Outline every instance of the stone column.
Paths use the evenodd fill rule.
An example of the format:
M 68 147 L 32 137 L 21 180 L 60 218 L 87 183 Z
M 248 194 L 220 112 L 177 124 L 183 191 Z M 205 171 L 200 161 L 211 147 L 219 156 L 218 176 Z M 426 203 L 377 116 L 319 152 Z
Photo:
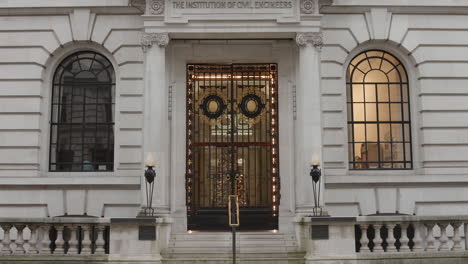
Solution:
M 295 154 L 296 166 L 296 205 L 299 211 L 306 212 L 310 212 L 314 204 L 312 185 L 312 180 L 309 173 L 310 173 L 312 157 L 314 156 L 314 160 L 319 162 L 322 170 L 320 203 L 323 205 L 323 196 L 324 188 L 323 183 L 322 144 L 321 109 L 321 85 L 320 62 L 320 52 L 323 44 L 321 32 L 296 33 L 296 42 L 299 47 L 299 74 L 296 95 L 297 117 L 295 125 L 295 136 L 296 140 L 295 145 L 296 150 Z
M 143 157 L 146 158 L 147 153 L 152 152 L 154 156 L 156 176 L 154 186 L 153 200 L 152 204 L 156 214 L 161 215 L 169 212 L 169 180 L 170 140 L 168 114 L 168 99 L 166 79 L 166 47 L 169 43 L 169 38 L 168 33 L 143 33 L 141 43 L 145 58 L 145 70 L 144 77 L 145 81 L 144 98 L 144 121 L 143 128 L 144 138 Z M 146 198 L 145 181 L 142 170 L 141 177 L 142 207 L 146 207 Z

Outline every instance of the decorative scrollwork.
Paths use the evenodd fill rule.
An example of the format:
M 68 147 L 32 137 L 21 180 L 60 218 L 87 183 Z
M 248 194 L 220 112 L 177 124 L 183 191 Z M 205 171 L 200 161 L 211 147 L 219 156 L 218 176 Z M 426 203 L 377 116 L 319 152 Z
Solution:
M 169 43 L 169 37 L 168 33 L 143 33 L 142 37 L 141 38 L 141 43 L 143 51 L 144 52 L 145 52 L 150 48 L 151 48 L 154 43 L 161 47 L 166 47 Z
M 323 33 L 321 32 L 305 32 L 303 33 L 297 33 L 296 37 L 296 41 L 297 45 L 302 46 L 306 46 L 304 45 L 310 44 L 312 45 L 320 51 L 323 45 Z

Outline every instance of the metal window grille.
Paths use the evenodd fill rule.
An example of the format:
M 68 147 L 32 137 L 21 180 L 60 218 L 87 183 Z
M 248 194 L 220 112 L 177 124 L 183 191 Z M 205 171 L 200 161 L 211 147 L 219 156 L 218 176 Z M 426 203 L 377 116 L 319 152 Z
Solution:
M 113 171 L 114 133 L 115 76 L 113 67 L 109 60 L 95 52 L 86 51 L 76 53 L 69 56 L 60 63 L 55 73 L 53 80 L 51 109 L 49 167 L 50 171 Z
M 394 56 L 386 52 L 378 50 L 371 50 L 360 53 L 352 60 L 347 71 L 347 90 L 349 159 L 350 169 L 412 169 L 412 154 L 409 88 L 407 73 L 401 62 Z

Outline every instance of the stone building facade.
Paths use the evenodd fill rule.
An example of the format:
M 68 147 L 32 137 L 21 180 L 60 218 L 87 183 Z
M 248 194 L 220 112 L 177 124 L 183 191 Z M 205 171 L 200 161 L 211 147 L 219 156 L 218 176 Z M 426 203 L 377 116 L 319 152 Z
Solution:
M 177 263 L 190 263 L 194 260 L 222 263 L 230 259 L 230 234 L 226 232 L 226 196 L 238 193 L 241 203 L 240 257 L 252 263 L 314 263 L 319 260 L 325 263 L 373 263 L 390 259 L 404 263 L 411 256 L 432 261 L 451 259 L 463 263 L 468 202 L 468 121 L 468 37 L 467 30 L 468 1 L 340 0 L 254 0 L 238 1 L 152 0 L 64 1 L 0 0 L 0 214 L 2 250 L 9 254 L 6 264 L 15 261 L 14 251 L 35 234 L 29 224 L 52 227 L 52 240 L 68 232 L 60 223 L 107 223 L 111 226 L 104 233 L 107 256 L 89 260 L 97 262 L 118 260 Z M 144 172 L 147 153 L 153 153 L 156 175 L 152 197 L 157 234 L 156 242 L 140 241 L 134 236 L 147 200 Z M 312 217 L 315 204 L 313 185 L 310 175 L 311 163 L 318 164 L 321 171 L 319 205 L 328 216 Z M 326 226 L 328 240 L 312 240 L 314 226 Z M 406 255 L 392 254 L 393 239 L 400 241 L 394 251 L 403 251 L 410 241 Z M 457 252 L 436 254 L 447 248 Z M 13 239 L 4 239 L 11 228 Z M 38 231 L 36 240 L 47 237 Z M 94 246 L 98 235 L 90 235 Z

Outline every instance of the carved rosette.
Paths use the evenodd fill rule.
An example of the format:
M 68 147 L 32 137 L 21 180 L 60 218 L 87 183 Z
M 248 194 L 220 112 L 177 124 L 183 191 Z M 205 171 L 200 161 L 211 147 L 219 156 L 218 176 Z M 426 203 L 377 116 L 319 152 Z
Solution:
M 315 9 L 315 1 L 313 0 L 301 0 L 300 5 L 300 7 L 301 13 L 306 14 L 310 14 L 314 13 Z
M 145 52 L 155 44 L 159 46 L 160 47 L 164 47 L 168 45 L 169 43 L 169 37 L 168 33 L 143 33 L 142 37 L 141 38 L 141 43 L 143 51 L 144 52 Z
M 164 5 L 164 0 L 150 0 L 149 3 L 149 13 L 153 15 L 160 15 L 164 13 L 165 3 Z
M 297 33 L 296 37 L 296 41 L 297 45 L 302 46 L 306 46 L 304 45 L 310 44 L 312 45 L 320 51 L 323 45 L 323 36 L 322 32 L 307 32 L 303 33 Z

